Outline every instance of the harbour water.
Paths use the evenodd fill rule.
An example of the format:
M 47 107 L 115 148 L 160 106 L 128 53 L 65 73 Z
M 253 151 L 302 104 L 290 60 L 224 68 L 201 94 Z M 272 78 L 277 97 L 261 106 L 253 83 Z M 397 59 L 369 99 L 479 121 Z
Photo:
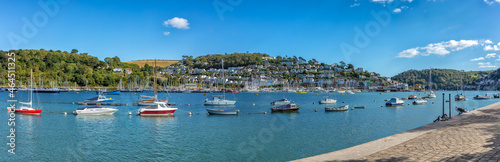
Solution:
M 95 92 L 66 92 L 58 94 L 34 94 L 34 106 L 43 109 L 41 116 L 31 116 L 16 114 L 15 119 L 16 140 L 15 145 L 15 155 L 8 153 L 9 133 L 7 106 L 8 92 L 0 92 L 0 104 L 4 112 L 0 114 L 0 119 L 4 120 L 0 126 L 2 147 L 0 161 L 50 161 L 137 161 L 141 160 L 154 161 L 282 161 L 298 159 L 339 150 L 409 130 L 433 122 L 442 112 L 442 93 L 446 93 L 446 101 L 449 94 L 456 95 L 456 91 L 437 91 L 437 98 L 430 99 L 426 105 L 412 105 L 408 99 L 402 107 L 385 107 L 385 100 L 395 96 L 400 98 L 410 96 L 410 92 L 377 93 L 373 92 L 350 94 L 330 93 L 339 101 L 334 105 L 366 106 L 366 109 L 356 109 L 343 112 L 324 112 L 324 105 L 319 105 L 318 101 L 329 94 L 319 93 L 248 93 L 226 94 L 228 99 L 236 98 L 237 102 L 233 108 L 241 110 L 238 116 L 221 116 L 207 115 L 203 101 L 212 94 L 192 93 L 159 93 L 159 98 L 171 98 L 179 110 L 174 113 L 175 117 L 141 117 L 136 115 L 137 106 L 132 106 L 140 94 L 147 95 L 152 93 L 127 93 L 106 96 L 128 105 L 116 107 L 120 110 L 111 116 L 75 116 L 71 112 L 82 105 L 71 104 L 96 96 Z M 452 101 L 452 114 L 456 115 L 455 106 L 464 107 L 470 110 L 482 107 L 499 101 L 499 99 L 479 100 L 471 99 L 476 95 L 484 95 L 493 96 L 494 91 L 465 91 L 468 101 Z M 270 113 L 270 102 L 283 98 L 283 96 L 302 106 L 297 113 Z M 29 92 L 18 92 L 15 97 L 21 101 L 27 101 Z M 445 103 L 445 113 L 448 113 L 448 103 Z M 423 92 L 415 92 L 424 95 L 428 95 Z

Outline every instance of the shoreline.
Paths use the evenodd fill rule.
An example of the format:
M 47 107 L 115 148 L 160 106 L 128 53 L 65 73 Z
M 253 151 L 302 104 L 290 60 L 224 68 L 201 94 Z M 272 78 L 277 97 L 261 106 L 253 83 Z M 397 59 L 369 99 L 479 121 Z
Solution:
M 418 137 L 427 133 L 431 132 L 467 118 L 475 115 L 480 112 L 477 110 L 484 110 L 493 108 L 500 105 L 500 101 L 480 108 L 478 108 L 454 117 L 450 120 L 431 123 L 417 128 L 400 133 L 365 143 L 344 149 L 322 154 L 300 159 L 292 160 L 296 162 L 311 161 L 339 161 L 356 160 L 383 150 L 385 150 L 402 143 Z

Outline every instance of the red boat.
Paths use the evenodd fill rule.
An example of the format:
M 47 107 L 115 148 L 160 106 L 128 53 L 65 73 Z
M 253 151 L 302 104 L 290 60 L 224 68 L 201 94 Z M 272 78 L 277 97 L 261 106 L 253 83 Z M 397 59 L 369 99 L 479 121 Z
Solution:
M 42 110 L 37 110 L 32 107 L 33 89 L 33 85 L 31 85 L 30 102 L 19 102 L 23 105 L 18 109 L 15 109 L 14 112 L 17 113 L 25 114 L 36 115 L 40 115 L 40 114 Z M 31 71 L 31 83 L 33 83 L 32 72 L 32 68 Z
M 137 112 L 139 115 L 144 116 L 168 116 L 173 115 L 173 113 L 178 109 L 176 108 L 172 108 L 168 106 L 165 102 L 155 102 L 156 105 L 157 103 L 157 107 L 140 108 Z
M 39 114 L 43 111 L 42 110 L 38 110 L 31 108 L 22 108 L 18 109 L 15 109 L 14 112 L 17 113 L 24 114 L 37 115 L 41 115 Z
M 228 93 L 239 93 L 239 91 L 237 90 L 227 90 Z

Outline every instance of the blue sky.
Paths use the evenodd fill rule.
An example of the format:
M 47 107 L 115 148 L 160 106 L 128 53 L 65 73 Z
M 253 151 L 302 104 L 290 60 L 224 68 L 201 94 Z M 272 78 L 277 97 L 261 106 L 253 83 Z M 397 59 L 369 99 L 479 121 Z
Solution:
M 380 73 L 384 76 L 391 76 L 409 69 L 444 68 L 464 70 L 488 70 L 500 68 L 500 20 L 500 0 L 437 0 L 433 1 L 413 0 L 346 0 L 330 1 L 326 0 L 304 1 L 219 0 L 193 1 L 149 1 L 109 0 L 105 1 L 47 0 L 34 1 L 30 0 L 0 0 L 2 7 L 0 11 L 0 49 L 47 49 L 70 51 L 74 48 L 100 58 L 118 56 L 124 61 L 147 59 L 181 59 L 183 54 L 195 56 L 219 53 L 246 52 L 260 52 L 275 56 L 299 56 L 309 59 L 314 58 L 322 62 L 330 64 L 344 61 L 366 69 Z

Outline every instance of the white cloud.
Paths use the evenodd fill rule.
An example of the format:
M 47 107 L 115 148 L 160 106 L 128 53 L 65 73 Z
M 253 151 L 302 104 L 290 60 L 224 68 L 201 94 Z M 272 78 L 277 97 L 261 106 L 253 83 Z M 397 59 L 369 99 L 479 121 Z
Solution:
M 461 40 L 459 41 L 451 40 L 447 42 L 446 45 L 450 50 L 455 51 L 461 50 L 468 47 L 477 45 L 479 44 L 477 40 Z
M 392 11 L 395 13 L 401 13 L 402 9 L 405 9 L 409 7 L 407 6 L 403 6 L 399 8 L 396 8 Z
M 496 2 L 499 3 L 500 3 L 500 0 L 483 0 L 486 4 L 491 5 Z
M 483 57 L 478 57 L 480 58 L 476 58 L 469 60 L 472 61 L 478 61 L 486 59 Z
M 498 66 L 494 65 L 493 65 L 489 62 L 483 63 L 485 62 L 479 62 L 478 64 L 480 69 L 481 68 L 494 68 Z
M 493 42 L 492 41 L 488 39 L 489 40 L 485 40 L 484 43 L 485 44 L 492 44 Z
M 496 57 L 496 53 L 490 53 L 486 55 L 485 58 L 495 58 Z
M 399 53 L 400 54 L 396 57 L 401 57 L 410 58 L 415 56 L 419 54 L 418 48 L 419 50 L 418 46 L 417 48 L 408 49 Z
M 360 5 L 360 3 L 355 3 L 351 5 L 349 6 L 351 7 L 355 7 Z
M 500 42 L 496 45 L 500 46 Z
M 163 34 L 166 36 L 170 35 L 170 32 L 164 32 Z
M 410 58 L 415 56 L 419 54 L 419 53 L 423 56 L 427 56 L 431 54 L 442 55 L 446 55 L 450 53 L 450 51 L 458 51 L 464 49 L 468 47 L 479 45 L 479 44 L 478 40 L 459 40 L 461 41 L 450 40 L 450 41 L 435 43 L 428 44 L 427 46 L 423 47 L 418 47 L 410 49 L 404 51 L 399 53 L 400 54 L 396 57 L 403 57 Z M 425 54 L 423 51 L 419 51 L 415 52 L 410 50 L 425 50 Z M 408 52 L 412 52 L 413 53 L 408 53 Z
M 445 55 L 450 53 L 451 52 L 447 50 L 444 44 L 444 42 L 440 42 L 440 43 L 429 44 L 425 47 L 421 48 L 426 50 L 426 54 L 423 54 L 426 56 L 430 54 Z
M 394 1 L 392 0 L 371 0 L 372 2 L 385 3 L 390 3 Z
M 402 1 L 406 1 L 410 3 L 414 0 L 404 0 Z
M 494 46 L 490 45 L 486 45 L 483 49 L 486 51 L 499 51 L 500 49 L 497 45 L 492 45 Z
M 173 18 L 166 21 L 164 21 L 163 25 L 167 26 L 165 27 L 171 26 L 175 28 L 182 29 L 189 29 L 189 24 L 187 19 L 176 17 Z

